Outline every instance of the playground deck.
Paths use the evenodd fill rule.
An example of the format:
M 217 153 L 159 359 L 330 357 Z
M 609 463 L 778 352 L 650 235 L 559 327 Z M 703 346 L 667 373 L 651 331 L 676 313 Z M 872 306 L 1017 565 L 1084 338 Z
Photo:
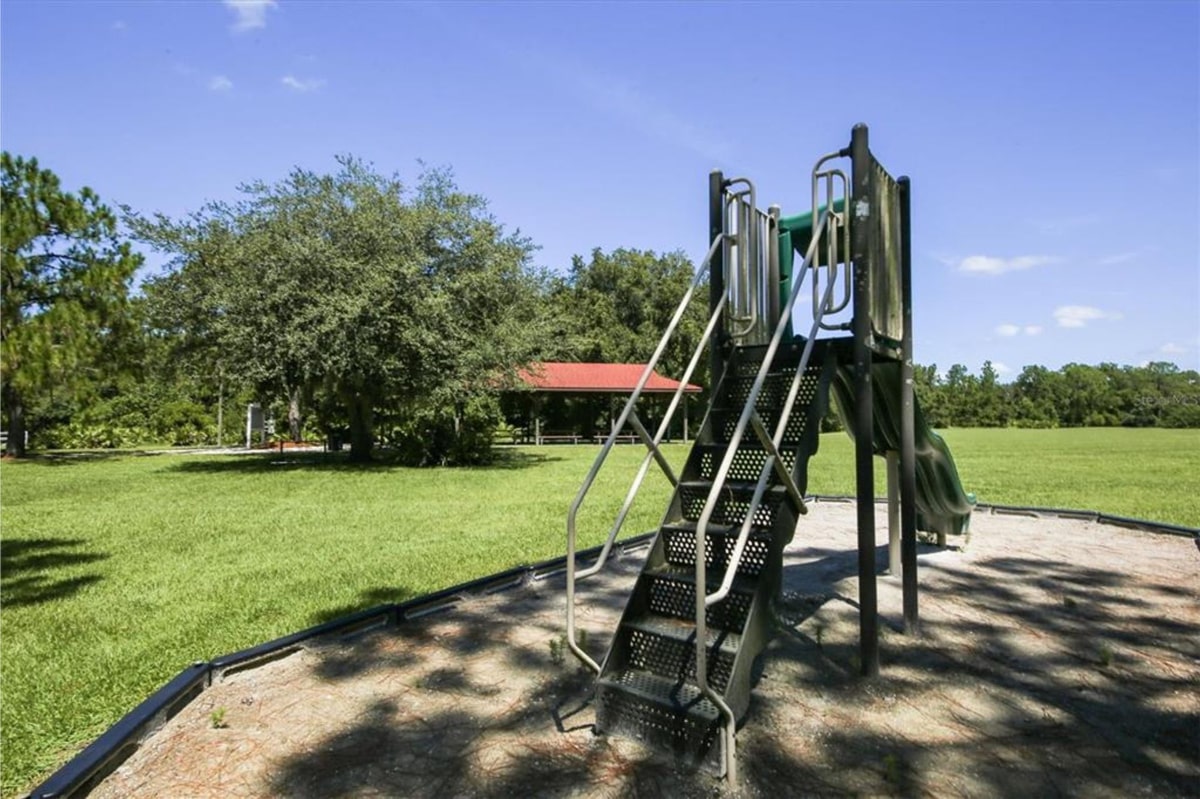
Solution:
M 857 677 L 858 631 L 854 505 L 815 503 L 784 556 L 784 624 L 770 644 L 747 724 L 738 737 L 739 786 L 727 786 L 705 774 L 685 773 L 630 739 L 593 737 L 588 693 L 593 683 L 568 653 L 558 656 L 565 607 L 561 575 L 461 602 L 444 612 L 350 637 L 322 639 L 279 661 L 228 675 L 194 700 L 93 791 L 92 797 L 233 797 L 772 796 L 859 794 L 1153 796 L 1194 794 L 1200 773 L 1200 554 L 1193 540 L 1083 521 L 975 514 L 965 546 L 944 550 L 920 547 L 922 637 L 902 636 L 900 582 L 881 577 L 882 676 L 866 683 Z M 581 585 L 580 624 L 590 632 L 587 650 L 602 654 L 644 555 L 644 549 Z M 886 524 L 880 507 L 878 564 L 886 566 Z

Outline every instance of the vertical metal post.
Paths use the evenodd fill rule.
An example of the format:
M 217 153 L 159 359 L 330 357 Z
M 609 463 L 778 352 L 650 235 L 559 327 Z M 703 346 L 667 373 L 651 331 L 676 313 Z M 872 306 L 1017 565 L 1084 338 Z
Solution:
M 888 450 L 885 455 L 887 475 L 887 512 L 889 541 L 888 548 L 889 573 L 893 576 L 899 576 L 902 570 L 901 555 L 900 505 L 899 486 L 900 479 L 899 470 L 899 453 L 894 450 Z
M 765 282 L 766 300 L 766 335 L 768 340 L 777 326 L 781 315 L 781 282 L 778 227 L 781 214 L 780 205 L 771 205 L 768 210 L 767 235 L 767 278 Z
M 709 177 L 709 233 L 707 241 L 711 244 L 716 238 L 724 233 L 724 196 L 725 180 L 721 170 L 712 170 Z M 710 299 L 710 314 L 716 310 L 725 293 L 725 247 L 716 248 L 710 260 L 709 277 Z M 724 345 L 727 334 L 724 324 L 718 324 L 713 333 L 713 339 L 710 343 L 710 356 L 711 372 L 709 381 L 710 397 L 723 373 L 725 356 Z
M 858 124 L 852 130 L 851 147 L 853 196 L 851 226 L 853 261 L 853 316 L 855 408 L 855 443 L 860 623 L 860 669 L 864 677 L 877 676 L 879 671 L 877 596 L 875 560 L 875 535 L 872 356 L 872 326 L 870 316 L 870 268 L 869 254 L 871 230 L 877 223 L 875 217 L 881 210 L 872 207 L 872 158 L 868 144 L 868 131 L 866 125 Z
M 902 176 L 898 181 L 900 207 L 902 312 L 903 330 L 902 334 L 900 396 L 901 418 L 900 486 L 901 502 L 901 557 L 903 568 L 903 603 L 905 632 L 911 634 L 919 633 L 916 521 L 915 428 L 912 273 L 911 211 L 910 178 Z

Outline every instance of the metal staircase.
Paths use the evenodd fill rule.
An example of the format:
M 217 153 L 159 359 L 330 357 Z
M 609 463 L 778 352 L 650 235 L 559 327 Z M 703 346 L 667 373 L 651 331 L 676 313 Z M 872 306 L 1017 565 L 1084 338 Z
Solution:
M 723 722 L 719 706 L 707 697 L 697 682 L 696 541 L 708 498 L 726 454 L 733 452 L 729 473 L 703 532 L 706 594 L 716 593 L 730 576 L 727 598 L 706 608 L 704 656 L 708 683 L 739 721 L 747 710 L 758 658 L 771 635 L 771 605 L 780 589 L 782 548 L 790 541 L 802 508 L 772 464 L 770 450 L 757 440 L 730 442 L 765 355 L 765 346 L 735 347 L 715 393 L 712 409 L 692 450 L 662 526 L 626 608 L 599 678 L 596 697 L 597 731 L 631 734 L 698 763 L 716 758 Z M 819 425 L 827 404 L 831 370 L 821 365 L 823 358 L 814 358 L 800 379 L 795 413 L 789 416 L 776 452 L 800 494 L 805 490 L 808 460 L 817 450 Z M 782 418 L 803 348 L 792 344 L 776 353 L 754 407 L 766 427 L 774 428 Z M 736 554 L 742 529 L 747 530 L 739 558 Z
M 666 746 L 688 761 L 714 765 L 717 773 L 736 781 L 736 729 L 748 712 L 757 663 L 773 628 L 772 607 L 782 584 L 782 553 L 804 512 L 808 462 L 816 449 L 832 382 L 855 446 L 860 674 L 869 679 L 880 671 L 876 571 L 874 456 L 888 462 L 889 561 L 902 578 L 904 631 L 918 631 L 917 526 L 943 535 L 965 531 L 973 499 L 964 493 L 946 445 L 925 425 L 917 410 L 913 376 L 911 202 L 909 178 L 894 179 L 871 153 L 866 125 L 854 126 L 849 145 L 818 160 L 811 171 L 811 212 L 783 218 L 777 205 L 761 212 L 750 180 L 709 175 L 709 251 L 569 510 L 567 520 L 567 644 L 573 654 L 596 674 L 597 731 L 629 733 Z M 577 582 L 603 569 L 652 460 L 659 464 L 675 491 L 606 657 L 599 663 L 580 645 L 576 627 Z M 576 568 L 577 516 L 621 429 L 629 424 L 648 449 L 595 564 Z M 641 392 L 706 279 L 711 315 L 658 431 L 652 437 L 635 411 Z M 714 380 L 708 413 L 680 478 L 658 447 L 707 346 Z M 810 291 L 812 324 L 804 335 L 792 322 L 803 292 Z M 826 164 L 848 158 L 850 171 Z
M 791 231 L 781 237 L 779 208 L 757 209 L 753 184 L 743 178 L 725 180 L 718 171 L 710 177 L 710 249 L 572 504 L 567 517 L 567 646 L 596 675 L 596 730 L 630 734 L 672 750 L 685 761 L 714 767 L 716 773 L 736 780 L 735 736 L 738 724 L 746 716 L 760 657 L 773 629 L 772 609 L 780 590 L 783 552 L 804 512 L 808 462 L 818 448 L 819 426 L 839 360 L 847 360 L 846 337 L 818 339 L 820 331 L 847 331 L 851 324 L 831 318 L 851 302 L 849 216 L 851 183 L 844 171 L 823 165 L 850 154 L 849 147 L 819 159 L 812 171 L 812 212 L 805 222 L 797 253 L 807 245 L 802 263 L 794 264 Z M 603 569 L 651 462 L 657 462 L 675 489 L 654 544 L 625 609 L 610 649 L 600 663 L 581 647 L 576 627 L 577 582 Z M 595 564 L 579 570 L 576 560 L 577 515 L 620 430 L 630 424 L 648 449 Z M 707 279 L 710 313 L 705 331 L 656 434 L 651 434 L 637 416 L 637 401 L 686 311 Z M 701 432 L 678 478 L 658 446 L 707 346 L 712 359 L 713 391 Z M 803 337 L 793 334 L 793 309 L 807 290 L 812 292 L 812 324 Z

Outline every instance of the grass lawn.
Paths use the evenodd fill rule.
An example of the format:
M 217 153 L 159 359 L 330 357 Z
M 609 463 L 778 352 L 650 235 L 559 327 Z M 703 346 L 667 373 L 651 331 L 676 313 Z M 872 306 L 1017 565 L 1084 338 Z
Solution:
M 123 456 L 4 464 L 0 582 L 3 796 L 13 796 L 58 766 L 188 663 L 224 654 L 372 604 L 404 599 L 505 568 L 563 554 L 565 510 L 598 450 L 593 445 L 517 449 L 497 467 L 469 470 L 416 470 L 385 466 L 357 468 L 323 456 Z M 947 434 L 967 489 L 986 502 L 1086 508 L 1200 527 L 1200 431 L 1067 430 L 1061 431 L 951 430 Z M 600 542 L 641 455 L 639 447 L 620 447 L 584 510 L 581 547 Z M 810 492 L 845 494 L 853 491 L 852 446 L 846 435 L 827 435 L 810 471 Z M 629 535 L 656 527 L 668 493 L 667 483 L 655 470 L 625 530 Z M 669 457 L 681 464 L 687 450 L 676 444 Z
M 1200 528 L 1200 430 L 1093 428 L 1046 430 L 1002 429 L 951 429 L 940 432 L 951 447 L 965 490 L 975 494 L 980 502 L 1091 510 Z M 853 494 L 853 442 L 845 434 L 823 435 L 820 449 L 810 468 L 809 492 L 825 494 Z M 876 476 L 877 494 L 885 494 L 885 470 L 881 461 L 877 461 Z

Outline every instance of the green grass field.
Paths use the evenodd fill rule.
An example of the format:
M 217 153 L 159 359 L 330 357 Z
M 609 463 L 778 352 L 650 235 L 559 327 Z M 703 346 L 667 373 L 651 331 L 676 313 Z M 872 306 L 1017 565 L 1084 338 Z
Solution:
M 6 463 L 1 467 L 3 520 L 0 556 L 2 791 L 7 798 L 44 777 L 188 663 L 230 652 L 372 604 L 408 598 L 509 567 L 563 554 L 565 510 L 597 452 L 596 446 L 517 448 L 499 466 L 468 470 L 353 467 L 326 456 L 127 456 Z M 1200 527 L 1200 432 L 1151 430 L 951 430 L 945 436 L 953 449 L 966 487 L 987 502 L 1085 508 Z M 621 446 L 584 510 L 581 547 L 599 542 L 615 514 L 641 449 Z M 810 492 L 847 495 L 853 491 L 852 446 L 846 435 L 827 435 L 810 470 Z M 655 471 L 625 530 L 630 535 L 656 526 L 668 493 L 666 481 Z M 680 464 L 687 450 L 676 444 L 669 453 Z

